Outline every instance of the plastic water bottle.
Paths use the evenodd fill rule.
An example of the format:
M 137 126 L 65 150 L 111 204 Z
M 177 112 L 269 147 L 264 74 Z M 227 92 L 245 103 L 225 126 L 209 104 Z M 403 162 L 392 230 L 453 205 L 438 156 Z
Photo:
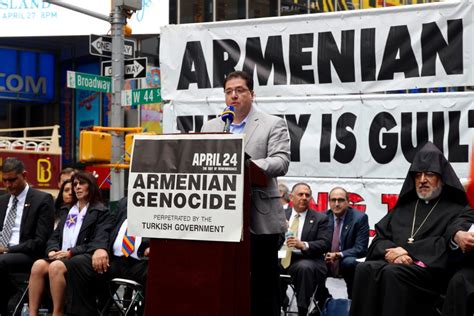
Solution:
M 28 303 L 24 303 L 24 305 L 21 311 L 21 316 L 29 316 L 29 310 Z
M 287 241 L 289 237 L 293 237 L 294 236 L 294 232 L 290 230 L 288 230 L 285 234 L 285 244 L 286 242 Z

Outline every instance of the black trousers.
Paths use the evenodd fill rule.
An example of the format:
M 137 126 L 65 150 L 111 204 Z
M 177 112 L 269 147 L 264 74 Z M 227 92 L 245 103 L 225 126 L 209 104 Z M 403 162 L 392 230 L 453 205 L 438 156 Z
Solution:
M 280 315 L 279 304 L 279 274 L 278 251 L 278 243 L 280 234 L 275 234 L 259 235 L 251 234 L 251 316 L 276 316 Z
M 145 286 L 148 260 L 137 260 L 131 257 L 127 258 L 111 256 L 110 261 L 110 267 L 108 272 L 102 275 L 95 272 L 92 266 L 92 257 L 89 253 L 73 257 L 65 262 L 68 270 L 67 275 L 67 296 L 66 313 L 70 315 L 78 315 L 83 316 L 99 314 L 96 298 L 101 295 L 97 292 L 108 288 L 104 286 L 105 282 L 117 277 L 131 279 Z
M 358 265 L 355 272 L 351 309 L 350 316 L 398 316 L 402 315 L 407 316 L 428 316 L 437 315 L 435 308 L 441 285 L 444 284 L 444 278 L 443 271 L 436 271 L 414 265 L 396 264 L 390 264 L 383 260 L 377 261 L 367 261 Z
M 456 272 L 449 282 L 443 307 L 443 316 L 472 316 L 474 313 L 474 266 L 470 267 L 466 267 L 462 268 Z
M 8 303 L 11 297 L 15 292 L 14 286 L 11 279 L 11 273 L 30 273 L 32 265 L 34 261 L 30 256 L 22 253 L 4 253 L 0 255 L 0 316 L 9 315 L 8 310 Z

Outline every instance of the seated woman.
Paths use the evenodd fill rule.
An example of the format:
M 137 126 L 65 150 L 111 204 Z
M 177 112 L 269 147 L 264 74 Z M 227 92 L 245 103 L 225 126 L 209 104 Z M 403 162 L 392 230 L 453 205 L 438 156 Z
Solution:
M 74 175 L 72 179 L 73 189 L 72 203 L 61 211 L 61 220 L 47 244 L 47 258 L 38 260 L 33 264 L 29 282 L 29 295 L 30 315 L 34 316 L 38 315 L 38 310 L 44 290 L 47 276 L 49 276 L 50 290 L 53 303 L 53 316 L 63 315 L 66 290 L 66 277 L 68 262 L 73 261 L 82 254 L 92 254 L 98 249 L 107 249 L 109 234 L 113 224 L 113 218 L 102 202 L 99 188 L 93 175 L 89 172 L 81 171 Z
M 72 190 L 73 192 L 72 185 L 72 179 L 68 179 L 63 182 L 61 186 L 57 197 L 55 201 L 54 227 L 55 230 L 57 226 L 58 225 L 61 218 L 61 210 L 67 210 L 66 206 L 70 205 L 72 202 L 73 197 Z

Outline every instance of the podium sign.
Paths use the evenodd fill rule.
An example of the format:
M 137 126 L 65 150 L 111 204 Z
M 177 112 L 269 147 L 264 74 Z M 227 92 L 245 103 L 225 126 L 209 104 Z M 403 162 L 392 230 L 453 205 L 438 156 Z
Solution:
M 225 134 L 177 134 L 175 135 L 135 135 L 134 140 L 128 186 L 128 218 L 129 230 L 131 234 L 145 237 L 156 238 L 238 242 L 242 239 L 243 215 L 244 166 L 243 135 Z

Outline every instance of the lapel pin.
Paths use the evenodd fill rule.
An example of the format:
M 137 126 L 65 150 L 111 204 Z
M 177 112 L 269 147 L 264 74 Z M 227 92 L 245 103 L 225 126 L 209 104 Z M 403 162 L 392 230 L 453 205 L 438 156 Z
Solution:
M 24 207 L 29 207 L 30 205 L 31 204 L 28 203 L 24 204 Z
M 310 219 L 310 223 L 313 223 L 315 221 L 311 220 Z
M 345 227 L 346 231 L 349 227 L 347 224 Z

